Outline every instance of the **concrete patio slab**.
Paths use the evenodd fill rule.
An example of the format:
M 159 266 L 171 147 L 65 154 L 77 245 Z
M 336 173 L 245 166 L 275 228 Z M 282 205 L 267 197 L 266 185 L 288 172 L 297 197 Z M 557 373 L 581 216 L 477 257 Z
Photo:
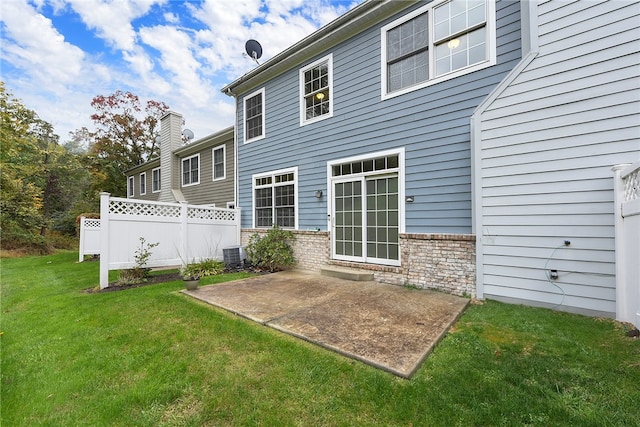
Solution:
M 194 291 L 182 291 L 187 295 L 231 312 L 385 370 L 405 378 L 410 378 L 433 348 L 464 310 L 470 300 L 434 291 L 413 289 L 367 281 L 352 281 L 301 271 L 286 271 L 230 282 L 202 287 Z

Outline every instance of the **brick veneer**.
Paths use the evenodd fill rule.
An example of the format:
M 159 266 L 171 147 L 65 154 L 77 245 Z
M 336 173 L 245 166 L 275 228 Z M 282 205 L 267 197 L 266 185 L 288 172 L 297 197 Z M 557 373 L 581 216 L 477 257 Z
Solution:
M 376 281 L 398 285 L 414 286 L 419 288 L 439 290 L 456 295 L 475 295 L 475 236 L 463 234 L 400 234 L 401 266 L 398 267 L 330 260 L 330 237 L 328 232 L 302 231 L 294 231 L 295 239 L 293 246 L 298 268 L 318 272 L 323 266 L 333 265 L 366 270 L 373 272 Z M 251 235 L 255 233 L 263 234 L 267 231 L 263 229 L 242 229 L 242 244 L 246 246 Z

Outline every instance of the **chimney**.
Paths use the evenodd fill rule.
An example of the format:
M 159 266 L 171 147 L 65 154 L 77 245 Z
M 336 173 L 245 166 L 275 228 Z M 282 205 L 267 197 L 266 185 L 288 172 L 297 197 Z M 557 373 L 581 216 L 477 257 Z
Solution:
M 180 167 L 179 160 L 172 152 L 182 146 L 182 133 L 183 115 L 170 111 L 161 117 L 160 142 L 160 159 L 161 191 L 159 197 L 159 201 L 166 202 L 176 202 L 175 189 L 180 195 Z

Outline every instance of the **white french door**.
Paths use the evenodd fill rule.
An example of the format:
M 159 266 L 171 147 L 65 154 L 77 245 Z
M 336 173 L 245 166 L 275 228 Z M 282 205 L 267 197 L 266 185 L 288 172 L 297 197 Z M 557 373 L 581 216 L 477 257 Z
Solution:
M 397 173 L 392 174 L 363 176 L 332 180 L 332 216 L 331 220 L 332 252 L 332 258 L 341 260 L 394 265 L 400 265 L 399 242 L 399 179 Z

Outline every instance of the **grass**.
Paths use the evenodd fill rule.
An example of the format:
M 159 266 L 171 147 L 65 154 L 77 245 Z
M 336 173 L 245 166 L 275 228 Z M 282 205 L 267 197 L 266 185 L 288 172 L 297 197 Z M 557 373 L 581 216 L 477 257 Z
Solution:
M 1 260 L 2 284 L 2 359 L 1 424 L 9 426 L 188 426 L 263 425 L 267 426 L 354 425 L 416 426 L 421 425 L 497 425 L 640 426 L 640 341 L 625 337 L 625 326 L 613 321 L 494 302 L 470 306 L 412 379 L 408 381 L 194 301 L 177 292 L 184 286 L 178 281 L 107 293 L 86 293 L 98 283 L 98 262 L 76 263 L 77 253 L 66 252 L 48 256 Z M 241 277 L 236 274 L 209 278 L 207 284 Z

